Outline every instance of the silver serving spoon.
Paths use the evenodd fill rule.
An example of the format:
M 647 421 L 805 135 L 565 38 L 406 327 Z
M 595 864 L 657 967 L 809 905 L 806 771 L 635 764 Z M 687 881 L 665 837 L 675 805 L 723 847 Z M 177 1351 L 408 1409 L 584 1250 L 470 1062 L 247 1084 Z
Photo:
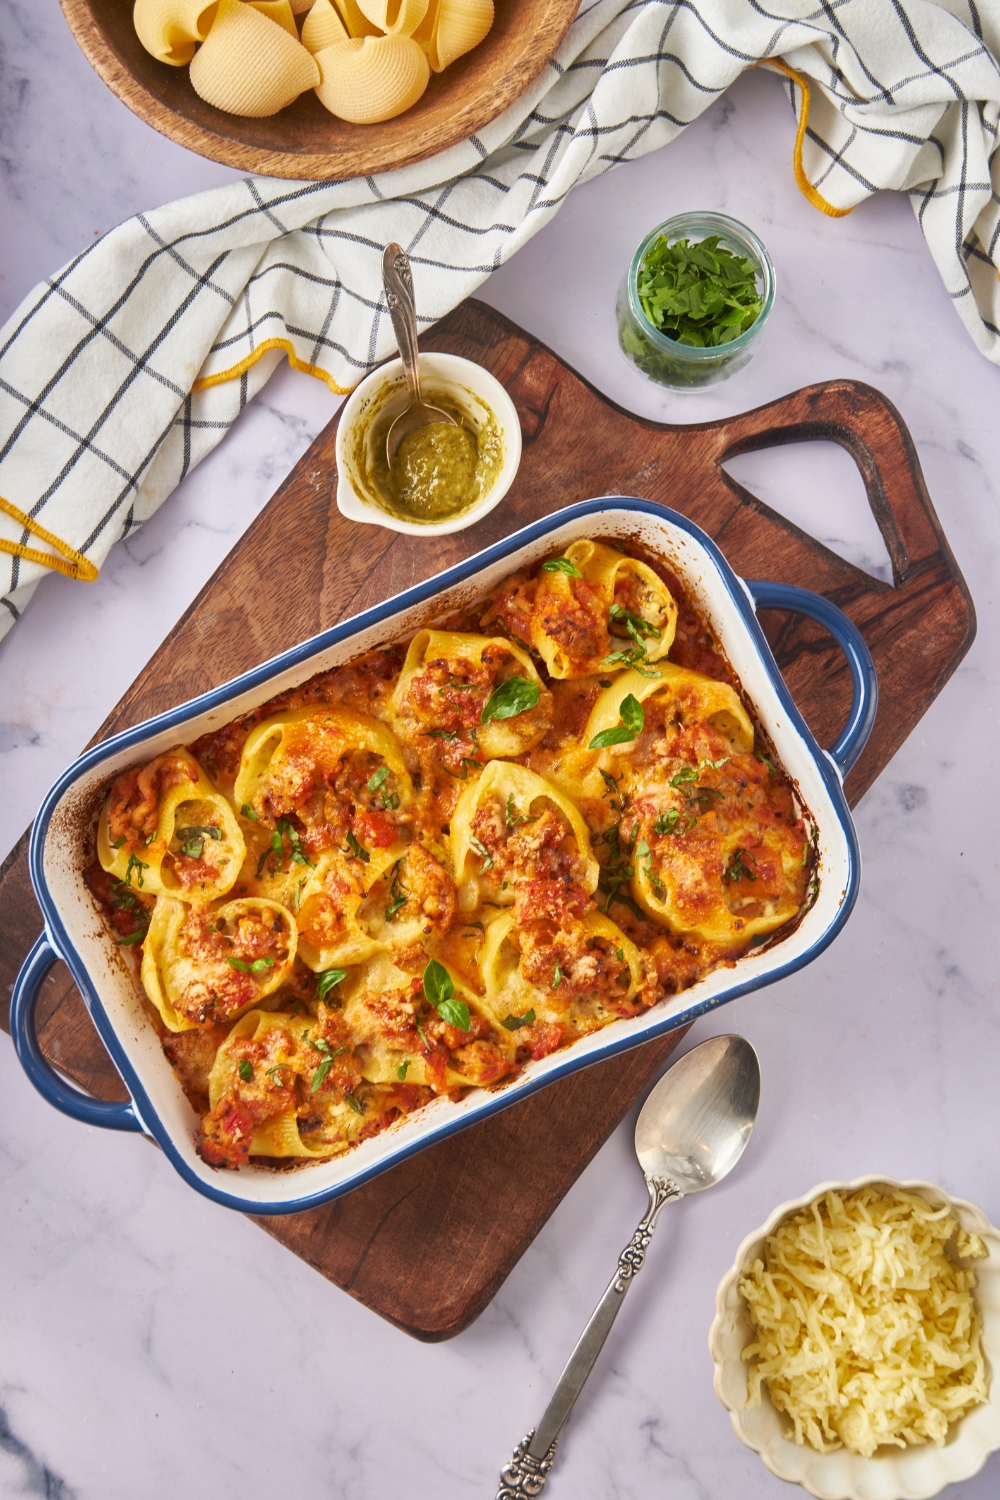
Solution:
M 432 423 L 459 425 L 452 416 L 422 400 L 420 384 L 417 328 L 411 268 L 407 254 L 398 243 L 389 243 L 383 253 L 383 281 L 389 311 L 399 348 L 409 393 L 409 406 L 391 423 L 386 440 L 387 459 L 390 465 L 403 439 L 413 430 Z
M 590 1373 L 635 1275 L 641 1269 L 660 1211 L 667 1202 L 710 1187 L 728 1174 L 742 1154 L 753 1128 L 759 1104 L 760 1078 L 758 1058 L 749 1042 L 733 1035 L 713 1038 L 695 1048 L 669 1069 L 649 1093 L 636 1124 L 635 1149 L 649 1191 L 649 1208 L 619 1260 L 618 1269 L 570 1357 L 538 1426 L 521 1442 L 503 1473 L 496 1500 L 523 1500 L 539 1495 L 553 1462 L 557 1437 Z

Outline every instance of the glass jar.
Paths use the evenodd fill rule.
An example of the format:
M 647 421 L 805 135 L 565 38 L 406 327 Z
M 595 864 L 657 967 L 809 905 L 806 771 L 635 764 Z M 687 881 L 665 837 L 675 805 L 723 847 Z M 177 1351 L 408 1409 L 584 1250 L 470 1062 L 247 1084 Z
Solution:
M 709 212 L 688 212 L 669 219 L 650 232 L 637 249 L 619 289 L 616 308 L 619 344 L 627 360 L 650 380 L 676 391 L 695 391 L 727 379 L 747 364 L 756 348 L 774 301 L 775 279 L 773 266 L 764 245 L 747 227 L 726 215 Z M 664 235 L 670 244 L 680 239 L 697 242 L 715 234 L 723 247 L 752 262 L 763 307 L 751 327 L 726 344 L 706 349 L 682 344 L 656 329 L 646 316 L 638 296 L 637 285 L 638 271 L 649 248 Z

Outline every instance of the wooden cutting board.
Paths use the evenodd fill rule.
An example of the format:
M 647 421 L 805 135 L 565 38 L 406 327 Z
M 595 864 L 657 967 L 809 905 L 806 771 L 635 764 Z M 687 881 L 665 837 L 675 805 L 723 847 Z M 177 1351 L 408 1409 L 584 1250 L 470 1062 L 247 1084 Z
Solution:
M 873 388 L 847 379 L 816 385 L 729 420 L 693 426 L 665 426 L 638 419 L 606 400 L 542 345 L 488 307 L 473 301 L 461 305 L 422 340 L 422 347 L 465 355 L 488 367 L 506 386 L 519 412 L 525 441 L 521 468 L 509 497 L 474 529 L 422 542 L 342 519 L 335 505 L 335 420 L 319 436 L 156 653 L 103 726 L 98 739 L 201 693 L 311 635 L 432 575 L 538 517 L 588 497 L 615 492 L 658 500 L 689 516 L 716 538 L 738 573 L 808 586 L 835 600 L 862 629 L 878 668 L 882 695 L 874 733 L 846 785 L 853 804 L 887 764 L 959 663 L 976 632 L 972 602 L 930 503 L 911 439 L 896 409 Z M 656 1075 L 681 1035 L 676 1033 L 584 1070 L 411 1159 L 326 1208 L 257 1223 L 335 1283 L 405 1331 L 432 1342 L 455 1335 L 479 1315 L 572 1183 Z M 856 458 L 892 561 L 895 585 L 876 582 L 742 490 L 719 466 L 725 459 L 753 449 L 812 439 L 839 441 Z M 789 686 L 821 744 L 831 742 L 843 724 L 850 699 L 849 674 L 833 642 L 812 622 L 775 613 L 763 621 Z M 102 1098 L 126 1097 L 68 974 L 60 964 L 46 982 L 39 1031 L 48 1056 L 75 1081 Z M 0 1021 L 19 966 L 42 927 L 27 871 L 27 833 L 0 869 Z

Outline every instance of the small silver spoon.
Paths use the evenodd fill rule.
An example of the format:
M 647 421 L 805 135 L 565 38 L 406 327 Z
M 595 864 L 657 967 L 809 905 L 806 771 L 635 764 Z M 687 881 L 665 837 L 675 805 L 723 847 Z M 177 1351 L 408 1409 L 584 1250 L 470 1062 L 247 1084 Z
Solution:
M 712 1038 L 693 1049 L 668 1070 L 650 1092 L 638 1117 L 634 1145 L 649 1193 L 649 1207 L 619 1262 L 617 1271 L 569 1359 L 539 1424 L 518 1446 L 510 1463 L 504 1468 L 496 1500 L 526 1500 L 539 1494 L 553 1463 L 557 1437 L 597 1359 L 634 1276 L 641 1270 L 659 1213 L 667 1202 L 706 1189 L 727 1175 L 740 1158 L 753 1128 L 759 1104 L 760 1072 L 755 1050 L 745 1039 L 734 1035 Z
M 403 439 L 413 430 L 432 423 L 459 425 L 452 416 L 422 400 L 420 384 L 417 328 L 411 268 L 407 254 L 398 243 L 389 243 L 383 253 L 383 281 L 389 311 L 399 348 L 409 393 L 409 406 L 391 423 L 386 440 L 387 459 L 390 465 Z

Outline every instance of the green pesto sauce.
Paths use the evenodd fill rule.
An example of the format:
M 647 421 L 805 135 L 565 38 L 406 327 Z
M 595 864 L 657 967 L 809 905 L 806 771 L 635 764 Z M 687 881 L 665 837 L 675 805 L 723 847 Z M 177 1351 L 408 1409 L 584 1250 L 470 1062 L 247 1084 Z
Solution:
M 386 439 L 390 425 L 401 408 L 399 400 L 375 403 L 362 435 L 365 454 L 364 473 L 368 488 L 382 508 L 403 519 L 431 524 L 465 512 L 489 491 L 503 465 L 503 441 L 494 415 L 490 410 L 477 430 L 469 413 L 450 391 L 428 388 L 424 399 L 453 416 L 458 425 L 437 422 L 414 430 L 404 438 L 390 465 L 386 453 Z

